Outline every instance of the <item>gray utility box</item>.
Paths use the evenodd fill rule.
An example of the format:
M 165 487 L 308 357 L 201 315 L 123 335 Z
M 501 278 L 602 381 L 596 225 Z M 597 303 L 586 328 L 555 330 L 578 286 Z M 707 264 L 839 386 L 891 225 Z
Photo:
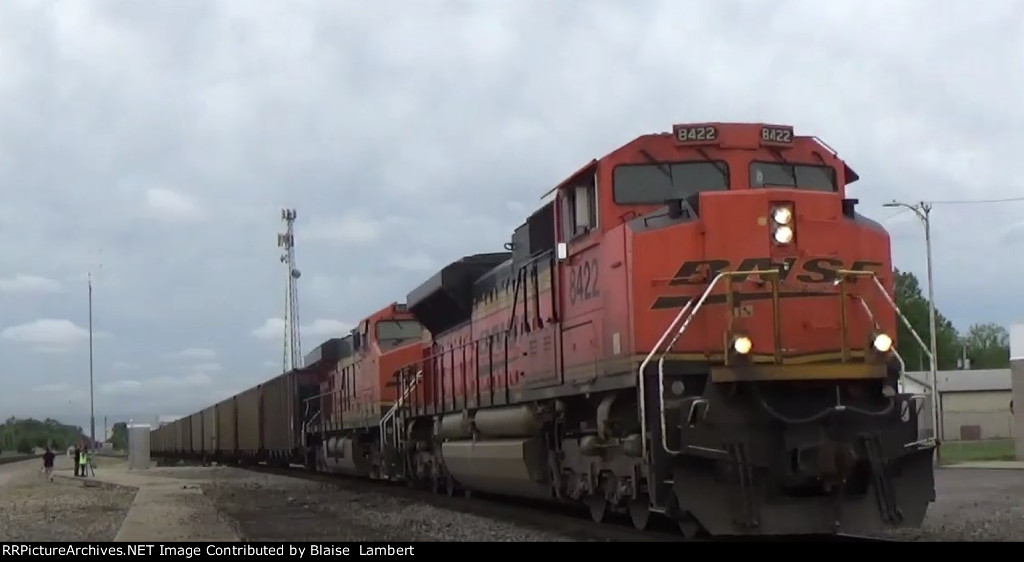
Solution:
M 128 431 L 128 452 L 129 470 L 146 470 L 150 468 L 150 438 L 151 426 L 147 424 L 134 424 L 130 423 L 127 427 Z

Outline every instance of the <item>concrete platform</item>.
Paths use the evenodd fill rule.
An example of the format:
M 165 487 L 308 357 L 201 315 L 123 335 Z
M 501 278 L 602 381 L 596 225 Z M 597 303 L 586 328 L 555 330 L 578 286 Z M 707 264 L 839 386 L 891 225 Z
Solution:
M 199 486 L 199 481 L 173 478 L 174 469 L 161 468 L 152 473 L 146 470 L 128 470 L 126 459 L 109 459 L 99 458 L 95 476 L 75 477 L 71 468 L 55 471 L 57 477 L 82 481 L 84 486 L 97 486 L 110 485 L 136 488 L 138 492 L 114 542 L 177 542 L 190 541 L 213 542 L 238 542 L 239 538 L 234 529 L 222 518 Z
M 994 470 L 1024 470 L 1024 461 L 977 461 L 973 462 L 967 462 L 947 465 L 943 468 L 985 469 Z

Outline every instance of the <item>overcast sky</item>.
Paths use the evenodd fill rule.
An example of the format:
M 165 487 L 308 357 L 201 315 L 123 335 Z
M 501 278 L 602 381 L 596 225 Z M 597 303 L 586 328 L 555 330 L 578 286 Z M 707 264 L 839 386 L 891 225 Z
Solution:
M 982 199 L 1024 195 L 1024 181 L 1016 171 L 1024 144 L 1024 3 L 992 0 L 978 4 L 918 2 L 488 0 L 320 1 L 209 0 L 5 1 L 0 4 L 0 377 L 0 414 L 52 416 L 88 426 L 87 271 L 93 271 L 97 434 L 104 418 L 188 413 L 274 375 L 281 361 L 284 273 L 275 244 L 283 205 L 298 209 L 297 242 L 304 352 L 380 306 L 403 297 L 439 266 L 467 253 L 497 251 L 547 190 L 585 163 L 644 133 L 668 130 L 674 122 L 755 121 L 787 123 L 834 146 L 863 179 L 850 190 L 866 215 L 885 222 L 893 237 L 896 265 L 924 276 L 923 230 L 910 214 L 880 207 L 886 199 Z M 972 322 L 1024 320 L 1016 257 L 1024 250 L 1024 204 L 937 207 L 933 212 L 937 305 L 963 329 Z

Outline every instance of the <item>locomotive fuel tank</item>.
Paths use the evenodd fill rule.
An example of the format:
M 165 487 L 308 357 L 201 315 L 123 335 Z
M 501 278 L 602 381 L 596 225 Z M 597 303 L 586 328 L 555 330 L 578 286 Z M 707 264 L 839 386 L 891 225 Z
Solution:
M 547 480 L 547 451 L 543 440 L 537 438 L 476 441 L 448 441 L 443 444 L 441 450 L 445 465 L 452 476 L 462 485 L 468 488 L 490 493 L 546 499 L 551 497 L 551 488 Z
M 547 476 L 547 453 L 544 441 L 536 436 L 541 430 L 541 421 L 534 409 L 527 405 L 481 410 L 473 414 L 465 413 L 450 414 L 442 419 L 440 437 L 446 440 L 440 449 L 447 470 L 462 486 L 484 492 L 544 499 L 551 497 L 551 486 Z

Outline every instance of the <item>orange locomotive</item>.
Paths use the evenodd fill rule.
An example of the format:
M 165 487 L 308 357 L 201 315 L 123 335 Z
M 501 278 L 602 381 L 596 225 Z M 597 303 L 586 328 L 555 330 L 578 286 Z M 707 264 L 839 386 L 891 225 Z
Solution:
M 671 517 L 686 534 L 795 534 L 864 531 L 888 526 L 919 525 L 933 497 L 932 440 L 918 438 L 918 419 L 925 397 L 899 394 L 900 359 L 892 346 L 899 314 L 892 301 L 893 277 L 888 233 L 856 212 L 845 190 L 858 176 L 822 142 L 777 125 L 708 123 L 674 126 L 672 133 L 645 135 L 588 164 L 552 190 L 554 197 L 516 230 L 504 253 L 474 255 L 455 261 L 407 296 L 407 311 L 393 305 L 364 323 L 355 340 L 371 347 L 359 359 L 339 362 L 340 372 L 354 368 L 355 379 L 340 384 L 354 398 L 328 414 L 342 425 L 312 426 L 308 437 L 322 469 L 408 480 L 448 491 L 478 491 L 584 503 L 599 522 L 609 510 L 627 510 L 638 529 L 646 526 L 652 513 Z M 400 317 L 406 338 L 387 348 L 375 348 L 379 328 Z M 393 391 L 384 392 L 382 376 L 393 381 Z
M 378 428 L 382 417 L 398 398 L 394 374 L 400 367 L 422 359 L 422 327 L 402 304 L 393 303 L 364 319 L 347 337 L 326 341 L 314 353 L 316 362 L 333 364 L 333 368 L 321 377 L 320 394 L 306 400 L 305 411 L 310 412 L 305 425 L 307 434 L 315 436 L 311 460 L 319 470 L 353 475 L 379 477 L 394 473 L 379 456 L 370 454 L 371 448 L 376 453 L 382 449 L 368 439 L 380 436 L 370 431 Z

